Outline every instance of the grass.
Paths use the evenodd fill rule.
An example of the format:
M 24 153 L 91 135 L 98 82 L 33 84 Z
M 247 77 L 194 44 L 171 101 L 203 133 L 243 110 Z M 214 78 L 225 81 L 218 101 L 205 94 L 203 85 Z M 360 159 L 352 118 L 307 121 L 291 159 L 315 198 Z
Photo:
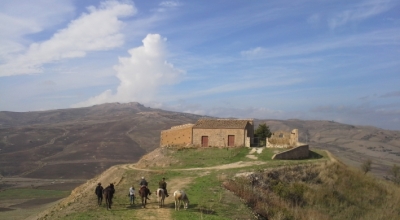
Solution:
M 65 197 L 69 195 L 70 191 L 49 190 L 33 189 L 7 189 L 9 190 L 0 191 L 0 200 L 17 199 L 33 199 L 52 198 Z
M 171 168 L 187 168 L 206 167 L 213 166 L 241 161 L 247 161 L 251 159 L 245 158 L 249 151 L 249 149 L 244 147 L 240 148 L 217 148 L 212 147 L 208 148 L 184 148 L 176 150 L 169 150 L 169 156 L 173 157 L 180 162 L 177 164 L 171 164 Z
M 397 219 L 400 214 L 400 188 L 391 183 L 385 181 L 381 181 L 369 176 L 364 175 L 361 171 L 350 169 L 341 164 L 330 162 L 325 164 L 317 164 L 295 165 L 283 167 L 272 170 L 264 171 L 254 174 L 255 181 L 250 185 L 250 178 L 239 178 L 225 182 L 225 186 L 239 195 L 259 214 L 269 219 L 384 219 Z
M 213 172 L 207 175 L 196 178 L 188 187 L 187 193 L 191 202 L 188 210 L 176 212 L 173 212 L 172 217 L 174 219 L 207 219 L 211 220 L 236 219 L 247 219 L 251 214 L 248 208 L 235 196 L 231 193 L 225 190 L 221 185 L 222 180 L 219 172 Z

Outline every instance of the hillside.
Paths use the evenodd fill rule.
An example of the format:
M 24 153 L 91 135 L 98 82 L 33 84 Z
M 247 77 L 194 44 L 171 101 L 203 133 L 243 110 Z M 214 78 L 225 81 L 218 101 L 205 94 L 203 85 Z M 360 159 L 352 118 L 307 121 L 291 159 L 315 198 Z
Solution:
M 392 219 L 400 213 L 398 206 L 399 202 L 400 188 L 392 183 L 378 180 L 373 177 L 348 168 L 339 162 L 336 162 L 323 151 L 314 151 L 313 155 L 319 156 L 306 160 L 296 161 L 273 161 L 269 158 L 275 149 L 260 149 L 256 151 L 246 148 L 220 149 L 216 148 L 200 149 L 173 149 L 159 148 L 144 156 L 138 163 L 114 166 L 98 176 L 88 181 L 73 191 L 70 196 L 58 202 L 48 209 L 38 214 L 32 215 L 27 219 L 214 219 L 308 219 L 312 217 L 316 219 Z M 142 208 L 138 197 L 135 205 L 130 205 L 126 195 L 128 188 L 132 185 L 136 187 L 141 176 L 145 176 L 149 183 L 149 188 L 154 192 L 161 177 L 166 177 L 170 194 L 175 190 L 182 189 L 189 195 L 190 203 L 188 210 L 175 211 L 172 197 L 166 198 L 165 207 L 159 208 L 154 193 L 146 208 Z M 93 191 L 98 181 L 104 184 L 115 183 L 116 193 L 111 211 L 107 211 L 104 205 L 98 206 Z M 258 192 L 251 197 L 245 197 L 251 193 Z M 258 199 L 263 203 L 257 204 Z M 267 211 L 261 212 L 262 207 Z
M 38 112 L 17 113 L 11 112 L 0 112 L 0 174 L 6 177 L 13 176 L 33 178 L 62 179 L 88 179 L 100 173 L 115 164 L 136 162 L 140 157 L 158 147 L 160 131 L 177 125 L 196 121 L 200 116 L 148 108 L 138 103 L 131 103 L 125 104 L 111 103 L 86 108 L 57 110 Z

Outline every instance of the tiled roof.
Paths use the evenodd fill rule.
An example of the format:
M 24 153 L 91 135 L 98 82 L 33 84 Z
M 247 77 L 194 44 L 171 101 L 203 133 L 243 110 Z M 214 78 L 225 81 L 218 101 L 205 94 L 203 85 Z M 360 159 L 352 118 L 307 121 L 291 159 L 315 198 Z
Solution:
M 244 129 L 249 121 L 250 120 L 230 119 L 201 119 L 197 121 L 198 122 L 194 125 L 193 129 Z

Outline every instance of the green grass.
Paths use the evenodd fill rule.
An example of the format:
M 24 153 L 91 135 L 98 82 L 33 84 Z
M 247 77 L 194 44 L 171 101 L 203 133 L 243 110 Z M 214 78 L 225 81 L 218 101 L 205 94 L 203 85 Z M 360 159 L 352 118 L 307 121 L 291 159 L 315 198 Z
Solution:
M 1 191 L 0 194 L 0 200 L 17 199 L 31 199 L 52 198 L 65 197 L 69 195 L 70 191 L 49 190 L 33 189 L 7 189 L 9 190 Z
M 212 147 L 208 148 L 185 148 L 177 150 L 173 150 L 169 151 L 169 156 L 171 156 L 178 160 L 179 160 L 179 164 L 172 164 L 170 168 L 185 168 L 206 167 L 213 166 L 241 161 L 247 161 L 251 159 L 245 158 L 249 151 L 249 148 L 241 147 L 243 148 L 215 148 Z
M 190 202 L 189 209 L 185 210 L 181 209 L 181 211 L 172 213 L 172 219 L 207 219 L 211 220 L 236 219 L 247 219 L 251 215 L 249 209 L 245 205 L 241 203 L 237 197 L 233 196 L 230 192 L 225 190 L 221 185 L 222 180 L 219 176 L 219 172 L 213 172 L 208 175 L 196 178 L 194 182 L 188 186 L 187 192 Z

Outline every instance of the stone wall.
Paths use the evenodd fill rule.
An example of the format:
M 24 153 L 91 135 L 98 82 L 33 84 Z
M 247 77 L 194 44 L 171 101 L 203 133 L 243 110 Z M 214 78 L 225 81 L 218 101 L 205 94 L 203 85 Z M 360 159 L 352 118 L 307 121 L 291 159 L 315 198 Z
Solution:
M 235 137 L 234 142 L 234 146 L 245 146 L 245 138 L 247 134 L 246 130 L 242 129 L 193 129 L 193 145 L 198 146 L 202 146 L 201 139 L 202 141 L 202 136 L 208 136 L 208 146 L 213 146 L 224 147 L 228 146 L 228 135 L 234 135 Z
M 168 146 L 178 146 L 190 144 L 192 143 L 192 129 L 194 124 L 187 124 L 183 125 L 175 126 L 168 130 L 165 130 L 161 132 L 160 145 L 161 147 Z
M 291 132 L 285 131 L 280 130 L 273 132 L 270 138 L 267 138 L 267 145 L 265 145 L 269 148 L 287 148 L 294 147 L 298 145 L 298 129 L 293 129 Z
M 288 150 L 274 155 L 272 158 L 273 159 L 284 159 L 288 160 L 293 159 L 301 159 L 308 158 L 309 156 L 309 145 L 305 144 L 299 144 L 301 145 L 294 148 Z

